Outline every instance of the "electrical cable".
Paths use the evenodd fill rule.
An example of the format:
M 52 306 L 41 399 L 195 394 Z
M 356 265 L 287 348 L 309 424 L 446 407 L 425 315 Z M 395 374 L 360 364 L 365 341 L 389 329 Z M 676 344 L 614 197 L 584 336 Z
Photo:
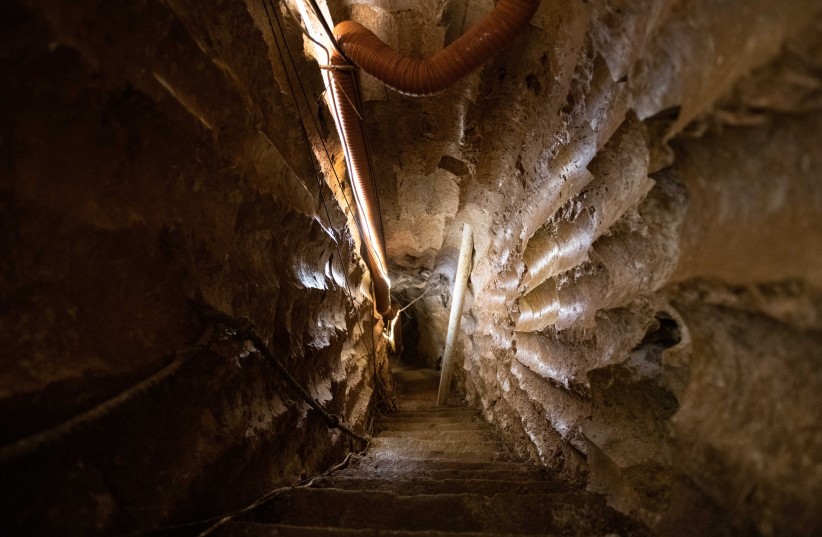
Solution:
M 0 464 L 6 464 L 13 460 L 36 453 L 60 441 L 81 429 L 108 416 L 144 394 L 149 392 L 178 373 L 188 363 L 208 348 L 212 340 L 214 331 L 212 326 L 208 325 L 191 348 L 184 351 L 177 352 L 174 360 L 156 372 L 113 397 L 55 426 L 45 430 L 17 440 L 10 444 L 0 447 Z
M 230 512 L 193 521 L 180 523 L 146 530 L 140 530 L 118 535 L 115 537 L 136 537 L 178 530 L 211 524 L 208 528 L 204 529 L 197 537 L 205 537 L 212 534 L 214 530 L 218 529 L 226 523 L 259 507 L 273 500 L 281 494 L 299 488 L 308 488 L 314 485 L 316 481 L 333 473 L 349 464 L 352 457 L 363 456 L 370 446 L 370 440 L 360 452 L 349 452 L 343 460 L 317 475 L 303 480 L 292 486 L 279 487 L 268 492 L 258 498 L 246 507 Z
M 347 56 L 340 46 L 325 18 L 316 0 L 309 0 L 312 10 L 322 26 L 330 42 L 335 49 L 349 64 L 354 65 L 354 63 Z
M 330 58 L 330 53 L 327 48 L 323 45 L 309 33 L 305 27 L 300 20 L 292 10 L 288 2 L 284 1 L 283 3 L 287 11 L 294 21 L 298 26 L 305 37 L 306 37 L 316 45 L 322 49 L 326 54 L 327 58 Z M 273 11 L 273 5 L 272 8 Z
M 315 162 L 310 153 L 311 143 L 302 113 L 302 109 L 298 101 L 292 80 L 272 22 L 268 4 L 263 0 L 263 4 L 269 25 L 287 80 L 291 96 L 298 113 L 302 132 L 317 183 L 320 197 L 329 225 L 333 230 L 333 225 L 328 207 L 323 194 L 323 186 Z M 288 55 L 307 108 L 333 173 L 348 210 L 353 212 L 333 164 L 328 148 L 320 135 L 319 125 L 310 110 L 310 102 L 297 70 L 296 65 L 287 42 L 284 29 L 276 12 L 273 4 L 273 0 L 269 0 L 271 9 L 274 13 L 274 17 Z M 354 300 L 352 288 L 343 262 L 343 258 L 338 241 L 335 241 L 342 272 L 348 294 L 353 306 Z M 365 331 L 359 316 L 356 315 L 359 328 L 363 336 Z M 368 349 L 367 343 L 365 348 L 372 353 L 376 352 L 375 348 Z
M 332 59 L 343 59 L 337 51 L 328 59 L 332 65 L 323 67 L 330 68 L 331 94 L 333 102 L 331 108 L 336 123 L 340 128 L 339 132 L 346 158 L 346 163 L 351 175 L 352 191 L 358 209 L 357 213 L 358 229 L 367 253 L 365 260 L 371 274 L 374 287 L 374 300 L 377 311 L 383 316 L 390 315 L 390 284 L 384 250 L 384 230 L 381 209 L 376 191 L 376 182 L 372 174 L 371 153 L 368 149 L 363 126 L 362 105 L 353 72 L 343 74 L 342 71 L 350 70 L 354 67 Z M 355 136 L 356 142 L 349 140 L 349 136 Z M 349 113 L 355 115 L 356 119 L 351 118 Z

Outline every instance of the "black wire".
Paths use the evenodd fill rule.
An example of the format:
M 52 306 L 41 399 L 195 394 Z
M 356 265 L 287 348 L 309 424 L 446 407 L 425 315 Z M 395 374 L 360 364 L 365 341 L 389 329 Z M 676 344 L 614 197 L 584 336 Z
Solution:
M 319 135 L 319 127 L 313 115 L 310 111 L 310 102 L 308 98 L 303 84 L 301 80 L 287 41 L 278 17 L 275 12 L 275 19 L 281 32 L 286 50 L 304 99 L 309 109 L 309 114 Z M 369 145 L 366 136 L 365 140 L 366 144 L 366 153 L 372 173 L 370 178 L 375 194 L 379 218 L 379 223 L 380 227 L 379 232 L 381 236 L 380 238 L 384 244 L 384 234 L 383 221 L 375 179 L 373 173 L 374 169 Z M 329 38 L 337 51 L 344 57 L 349 64 L 353 65 L 349 58 L 343 53 L 334 39 L 327 24 L 318 7 L 315 1 L 311 0 L 312 7 L 315 11 L 315 15 L 319 18 L 323 27 L 327 33 Z M 377 369 L 376 344 L 374 337 L 374 332 L 376 321 L 373 315 L 373 308 L 372 311 L 372 320 L 370 333 L 371 345 L 371 349 L 368 349 L 368 344 L 363 333 L 363 341 L 366 348 L 371 353 L 375 375 L 379 378 L 379 373 Z M 362 114 L 361 116 L 362 105 L 361 98 L 358 91 L 355 96 L 357 106 L 351 101 L 352 107 L 359 108 L 358 114 L 362 122 Z M 330 164 L 330 155 L 327 147 L 321 136 L 319 136 Z M 359 225 L 357 217 L 354 219 L 361 237 L 365 237 L 362 229 Z M 337 120 L 337 124 L 342 125 L 336 106 L 333 111 Z M 289 88 L 292 92 L 292 97 L 296 102 L 296 98 L 291 83 L 290 77 L 288 77 L 289 83 Z M 302 121 L 302 115 L 300 115 L 304 135 L 306 138 L 306 143 L 308 144 L 305 124 Z M 342 190 L 339 179 L 332 165 L 331 167 L 337 180 L 338 184 Z M 341 131 L 342 142 L 347 146 L 344 132 Z M 352 188 L 352 192 L 357 200 L 359 200 L 355 189 Z M 357 318 L 361 332 L 364 332 L 364 328 Z M 342 191 L 343 195 L 350 210 L 352 210 Z M 319 176 L 315 170 L 315 174 L 319 182 Z M 283 65 L 287 75 L 288 76 L 287 70 Z M 346 98 L 350 100 L 349 96 L 345 95 Z M 387 266 L 383 269 L 387 271 Z M 281 60 L 282 61 L 282 55 L 280 52 Z M 269 16 L 269 24 L 271 22 Z M 274 10 L 272 4 L 272 11 Z M 279 50 L 279 43 L 278 46 L 278 52 Z
M 316 130 L 319 134 L 319 127 L 313 115 L 310 111 L 310 101 L 301 80 L 289 46 L 279 19 L 275 11 L 274 17 L 282 35 L 284 44 L 302 94 L 307 106 Z M 379 198 L 376 194 L 376 186 L 372 172 L 371 179 L 372 185 L 374 189 L 379 217 L 379 231 L 380 235 L 379 239 L 384 243 L 384 230 L 382 220 L 381 209 L 379 203 Z M 343 90 L 343 94 L 357 111 L 360 118 L 362 120 L 361 112 L 362 106 L 360 101 L 359 94 L 354 96 L 356 103 L 351 101 L 348 95 Z M 360 225 L 358 218 L 354 218 L 358 232 L 362 238 L 369 237 L 373 245 L 376 242 L 372 236 L 368 228 L 367 236 Z M 348 207 L 351 212 L 351 208 L 332 163 L 332 170 Z M 296 106 L 296 97 L 293 93 L 293 89 L 291 85 L 291 79 L 285 66 L 283 56 L 280 52 L 281 61 L 283 62 L 289 82 L 289 86 L 292 92 L 292 97 L 295 101 Z M 364 206 L 358 195 L 356 189 L 352 188 L 352 192 L 355 198 L 358 208 Z M 321 142 L 325 150 L 326 155 L 330 164 L 331 160 L 330 153 L 320 135 Z M 333 110 L 338 125 L 342 125 L 337 109 L 335 106 Z M 372 171 L 374 166 L 371 163 L 371 158 L 366 139 L 366 151 Z M 342 130 L 341 135 L 344 146 L 348 146 L 345 134 Z M 387 273 L 388 267 L 383 265 L 382 269 Z M 305 132 L 305 125 L 303 124 L 304 134 Z M 272 4 L 272 11 L 274 11 L 273 2 Z M 279 52 L 279 44 L 277 41 L 278 50 Z M 302 114 L 300 117 L 302 122 Z
M 302 134 L 309 154 L 308 156 L 311 163 L 315 178 L 317 183 L 320 200 L 327 218 L 329 228 L 333 230 L 333 224 L 324 196 L 322 182 L 319 177 L 319 173 L 315 162 L 310 150 L 311 145 L 303 119 L 302 112 L 293 89 L 291 78 L 284 60 L 277 36 L 275 35 L 273 26 L 267 4 L 264 0 L 263 3 L 278 53 L 286 75 L 293 102 L 297 110 L 300 120 Z M 274 15 L 281 33 L 283 40 L 287 47 L 287 42 L 275 10 Z M 338 241 L 335 236 L 335 245 L 336 245 L 341 265 L 343 260 Z M 351 293 L 350 286 L 344 269 L 343 272 L 347 289 Z M 273 1 L 270 9 L 274 10 Z
M 312 486 L 318 479 L 329 475 L 348 464 L 352 456 L 359 456 L 365 454 L 369 446 L 367 444 L 366 448 L 356 453 L 350 452 L 343 461 L 315 476 L 304 479 L 294 485 L 279 487 L 266 493 L 247 506 L 236 510 L 198 520 L 135 531 L 118 535 L 115 537 L 142 537 L 170 532 L 174 535 L 181 535 L 175 531 L 229 520 L 245 514 L 273 500 L 280 494 L 299 488 L 307 488 Z M 208 534 L 215 528 L 213 524 L 198 535 Z
M 344 52 L 335 38 L 332 31 L 323 15 L 321 10 L 315 0 L 309 0 L 310 3 L 315 15 L 319 20 L 328 38 L 337 52 L 350 64 L 355 65 Z
M 327 48 L 323 45 L 309 33 L 292 10 L 288 2 L 284 0 L 284 4 L 287 11 L 292 18 L 299 27 L 302 33 L 311 41 L 325 52 L 327 57 L 327 61 L 330 62 L 331 55 Z
M 346 60 L 349 65 L 356 65 L 344 52 L 335 38 L 332 31 L 329 26 L 318 5 L 316 0 L 309 0 L 315 15 L 319 20 L 323 28 L 336 51 Z M 385 235 L 383 224 L 383 220 L 377 187 L 373 172 L 374 168 L 370 148 L 365 130 L 363 128 L 366 153 L 372 173 L 370 178 L 375 194 L 375 199 L 379 216 L 380 238 L 383 243 Z M 358 91 L 355 97 L 357 104 L 351 103 L 362 120 L 362 113 L 363 109 L 361 98 Z M 383 268 L 387 271 L 387 266 Z
M 336 87 L 343 95 L 355 111 L 362 122 L 361 106 L 359 94 L 355 94 L 353 101 L 342 88 L 335 84 L 332 78 L 332 94 Z M 373 176 L 373 170 L 366 140 L 366 151 L 372 171 L 371 180 L 378 206 L 378 214 L 380 215 L 379 226 L 380 240 L 384 244 L 384 233 L 382 222 L 381 212 L 379 208 L 379 201 Z M 333 106 L 332 111 L 335 118 L 336 124 L 340 126 L 340 130 L 339 134 L 344 148 L 348 147 L 345 131 L 342 127 L 342 122 L 337 105 Z M 360 235 L 366 243 L 366 249 L 368 249 L 369 240 L 373 250 L 376 239 L 372 236 L 370 226 L 366 229 L 367 235 L 363 231 L 358 219 L 355 220 Z M 364 204 L 356 190 L 352 184 L 352 192 L 359 212 L 364 212 Z M 387 273 L 387 266 L 382 266 L 381 268 Z M 349 171 L 350 175 L 354 174 Z
M 268 0 L 272 2 L 271 9 L 274 13 L 274 17 L 278 27 L 297 81 L 297 85 L 299 86 L 313 124 L 317 132 L 330 166 L 340 189 L 349 211 L 351 211 L 351 207 L 346 197 L 341 183 L 331 160 L 330 152 L 321 135 L 318 123 L 311 110 L 310 103 L 307 93 L 301 79 L 295 62 L 286 38 L 284 30 L 278 17 L 273 5 L 273 0 Z M 296 97 L 296 93 L 293 88 L 292 82 L 278 41 L 275 36 L 269 13 L 264 1 L 264 5 L 270 26 L 287 79 L 292 98 L 297 108 L 300 119 L 303 136 L 305 140 L 307 148 L 310 148 L 310 143 L 307 133 L 307 129 L 303 119 L 301 110 Z M 370 337 L 371 341 L 371 347 L 369 350 L 363 323 L 357 315 L 357 323 L 360 329 L 362 336 L 364 345 L 371 355 L 375 374 L 379 383 L 379 373 L 377 367 L 376 345 L 374 333 L 376 322 L 372 308 Z M 319 187 L 321 199 L 330 224 L 330 216 L 322 194 L 319 175 L 311 155 L 309 155 Z M 343 269 L 343 273 L 353 304 L 353 295 L 350 290 L 350 284 L 348 281 L 347 275 Z M 353 218 L 361 237 L 365 236 L 356 218 Z M 380 213 L 380 230 L 382 233 L 382 219 Z M 356 190 L 352 188 L 352 192 L 356 199 L 357 195 Z M 337 122 L 341 125 L 338 114 L 337 116 Z M 344 132 L 342 133 L 343 139 L 343 143 L 345 144 Z M 333 113 L 337 114 L 336 106 Z M 337 245 L 338 252 L 339 254 L 339 245 Z M 359 94 L 357 98 L 359 101 Z
M 333 160 L 327 146 L 322 138 L 319 126 L 311 111 L 310 101 L 301 80 L 287 41 L 284 30 L 274 9 L 273 0 L 269 0 L 276 21 L 286 49 L 299 86 L 314 126 L 316 130 L 330 167 L 348 209 L 353 215 L 353 210 L 345 194 L 343 185 L 333 165 Z M 278 53 L 286 75 L 291 95 L 300 118 L 303 136 L 307 145 L 307 149 L 311 147 L 302 113 L 282 51 L 276 36 L 266 2 L 262 0 Z M 313 159 L 309 154 L 319 186 L 321 181 Z M 365 236 L 355 217 L 355 224 L 361 236 Z M 327 215 L 329 219 L 329 226 L 332 226 L 326 206 Z M 320 193 L 322 196 L 322 189 L 320 185 Z
M 270 28 L 287 80 L 291 96 L 298 113 L 303 136 L 318 186 L 321 201 L 329 223 L 329 227 L 333 228 L 329 210 L 324 198 L 322 184 L 316 165 L 310 151 L 311 145 L 301 108 L 299 104 L 291 77 L 281 48 L 274 29 L 268 4 L 263 0 L 264 7 Z M 327 146 L 322 138 L 319 126 L 310 108 L 310 101 L 301 80 L 287 41 L 286 34 L 274 7 L 273 0 L 268 0 L 284 44 L 298 84 L 308 109 L 308 113 L 317 132 L 321 143 L 344 200 L 350 212 L 353 212 L 335 169 Z M 342 272 L 348 293 L 353 305 L 354 301 L 353 294 L 339 246 L 339 242 L 335 241 Z M 366 349 L 372 353 L 376 354 L 376 348 L 372 340 L 372 348 L 369 350 L 366 342 Z M 357 319 L 360 329 L 364 334 L 364 329 L 358 314 Z M 360 234 L 364 236 L 355 216 L 355 223 Z
M 380 202 L 375 178 L 373 173 L 374 167 L 369 143 L 364 129 L 363 128 L 366 153 L 372 173 L 370 179 L 375 194 L 375 198 L 379 220 L 379 228 L 380 240 L 383 244 L 385 240 L 385 235 Z M 334 37 L 332 32 L 316 1 L 317 0 L 309 0 L 315 15 L 319 20 L 330 41 L 337 52 L 346 60 L 349 65 L 355 65 L 344 52 Z M 361 98 L 358 91 L 354 97 L 354 101 L 343 91 L 344 96 L 348 99 L 362 121 L 362 114 L 363 108 Z M 365 237 L 358 225 L 358 229 L 361 236 Z M 356 191 L 352 189 L 356 198 L 358 199 Z M 383 267 L 387 274 L 388 267 Z M 289 48 L 287 42 L 285 42 L 286 48 Z M 328 55 L 328 51 L 323 47 L 326 52 Z M 311 41 L 316 41 L 310 37 Z

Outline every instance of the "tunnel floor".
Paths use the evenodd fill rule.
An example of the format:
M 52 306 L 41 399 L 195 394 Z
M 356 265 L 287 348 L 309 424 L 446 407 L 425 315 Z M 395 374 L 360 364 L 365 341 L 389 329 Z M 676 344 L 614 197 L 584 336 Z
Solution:
M 380 415 L 376 421 L 374 435 L 365 454 L 354 458 L 347 467 L 319 480 L 310 488 L 293 489 L 250 520 L 234 522 L 224 527 L 219 535 L 227 537 L 302 536 L 341 536 L 432 537 L 452 535 L 461 537 L 515 535 L 606 535 L 635 536 L 648 534 L 644 528 L 607 506 L 603 498 L 554 479 L 541 467 L 516 458 L 504 445 L 495 428 L 484 420 L 477 409 L 467 406 L 453 393 L 446 408 L 436 408 L 439 374 L 432 369 L 410 369 L 400 366 L 394 372 L 400 398 L 400 412 L 389 415 Z

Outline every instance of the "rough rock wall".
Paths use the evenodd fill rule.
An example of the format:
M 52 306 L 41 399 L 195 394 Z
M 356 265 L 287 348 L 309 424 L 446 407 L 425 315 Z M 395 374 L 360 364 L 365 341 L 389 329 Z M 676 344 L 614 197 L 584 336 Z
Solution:
M 297 378 L 327 409 L 362 429 L 372 403 L 370 304 L 361 290 L 368 286 L 335 195 L 323 187 L 329 211 L 320 213 L 318 186 L 262 2 L 56 1 L 5 1 L 0 8 L 0 107 L 4 121 L 0 143 L 3 169 L 0 191 L 0 446 L 6 447 L 91 410 L 160 372 L 163 379 L 126 402 L 48 443 L 3 461 L 0 471 L 0 533 L 6 535 L 115 533 L 200 518 L 244 506 L 263 492 L 325 469 L 350 446 L 346 437 L 328 431 L 323 421 L 290 391 L 271 366 L 239 344 L 219 338 L 166 378 L 162 372 L 192 346 L 204 329 L 191 301 L 205 302 L 230 314 L 248 317 Z M 287 35 L 293 47 L 300 43 L 293 26 Z M 313 96 L 320 77 L 306 80 Z
M 698 535 L 753 531 L 769 535 L 814 533 L 821 526 L 818 487 L 822 447 L 814 420 L 822 386 L 819 369 L 822 214 L 820 83 L 820 2 L 667 0 L 625 1 L 543 2 L 530 28 L 479 73 L 439 96 L 422 99 L 404 98 L 363 76 L 389 252 L 401 297 L 426 295 L 414 305 L 421 335 L 418 347 L 432 365 L 442 351 L 461 224 L 469 221 L 475 230 L 474 267 L 461 326 L 462 388 L 521 450 L 568 478 L 607 494 L 614 505 L 639 515 L 663 535 Z M 491 6 L 492 2 L 348 2 L 338 15 L 360 21 L 405 54 L 427 54 L 450 42 Z

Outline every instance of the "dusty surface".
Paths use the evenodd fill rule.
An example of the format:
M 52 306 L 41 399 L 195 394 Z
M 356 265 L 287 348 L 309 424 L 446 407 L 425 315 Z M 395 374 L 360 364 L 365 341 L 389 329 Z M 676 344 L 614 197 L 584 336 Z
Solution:
M 822 180 L 822 26 L 819 1 L 579 0 L 543 3 L 528 29 L 480 71 L 435 98 L 414 99 L 396 94 L 367 76 L 361 81 L 395 291 L 402 303 L 421 296 L 404 328 L 406 351 L 434 367 L 443 347 L 462 223 L 471 222 L 475 236 L 473 269 L 462 323 L 459 386 L 516 452 L 548 467 L 556 476 L 603 494 L 613 507 L 638 517 L 660 535 L 820 534 L 821 439 L 819 434 Z M 224 0 L 207 6 L 185 0 L 63 3 L 47 0 L 17 0 L 0 7 L 3 118 L 0 238 L 0 439 L 4 445 L 85 411 L 159 370 L 196 339 L 203 328 L 191 308 L 192 298 L 253 320 L 298 377 L 331 410 L 362 426 L 371 401 L 369 280 L 358 257 L 339 144 L 323 104 L 318 68 L 302 56 L 300 34 L 286 15 L 288 40 L 310 104 L 300 108 L 309 126 L 306 143 L 263 3 Z M 69 525 L 79 534 L 121 531 L 184 520 L 242 505 L 269 487 L 324 468 L 346 446 L 286 391 L 267 366 L 235 344 L 223 341 L 146 396 L 35 456 L 3 467 L 2 525 L 48 535 Z M 332 2 L 334 22 L 350 17 L 363 23 L 404 53 L 425 56 L 453 40 L 492 6 L 491 0 L 400 2 Z M 323 180 L 313 177 L 312 150 Z
M 157 372 L 196 340 L 203 328 L 191 306 L 193 299 L 251 320 L 296 376 L 330 410 L 361 429 L 371 408 L 370 307 L 360 289 L 363 278 L 340 206 L 325 186 L 331 221 L 321 208 L 315 178 L 261 4 L 225 1 L 206 8 L 196 3 L 133 2 L 117 3 L 5 2 L 0 12 L 3 27 L 1 100 L 3 173 L 0 182 L 0 368 L 0 446 L 49 428 L 90 409 Z M 168 380 L 116 411 L 33 455 L 9 461 L 0 470 L 0 534 L 107 534 L 189 520 L 240 507 L 272 487 L 324 469 L 345 451 L 348 442 L 337 433 L 330 435 L 324 423 L 288 390 L 272 368 L 240 346 L 226 341 L 197 357 Z
M 821 525 L 815 480 L 822 468 L 817 421 L 820 341 L 819 294 L 822 260 L 822 151 L 819 3 L 664 1 L 602 1 L 543 3 L 528 30 L 477 74 L 435 98 L 408 99 L 363 76 L 390 256 L 401 298 L 425 297 L 414 305 L 420 338 L 414 345 L 432 366 L 442 352 L 461 224 L 469 221 L 475 231 L 474 264 L 461 327 L 462 388 L 518 449 L 562 475 L 608 495 L 612 504 L 641 517 L 663 535 L 757 532 L 768 535 L 814 533 Z M 402 52 L 422 56 L 448 43 L 492 4 L 433 1 L 422 4 L 349 2 L 337 15 L 361 21 Z M 714 293 L 734 299 L 732 306 L 712 304 Z
M 602 496 L 580 490 L 567 483 L 551 478 L 539 465 L 519 459 L 511 454 L 500 440 L 498 431 L 482 419 L 477 409 L 460 405 L 458 399 L 448 408 L 436 408 L 439 375 L 432 369 L 403 369 L 396 370 L 400 411 L 389 416 L 378 416 L 375 422 L 375 435 L 365 453 L 354 457 L 346 467 L 320 479 L 311 487 L 287 491 L 250 515 L 225 527 L 221 537 L 277 535 L 325 536 L 334 535 L 429 537 L 446 537 L 520 535 L 528 536 L 545 535 L 585 536 L 602 535 L 640 536 L 648 534 L 646 528 L 606 505 Z

